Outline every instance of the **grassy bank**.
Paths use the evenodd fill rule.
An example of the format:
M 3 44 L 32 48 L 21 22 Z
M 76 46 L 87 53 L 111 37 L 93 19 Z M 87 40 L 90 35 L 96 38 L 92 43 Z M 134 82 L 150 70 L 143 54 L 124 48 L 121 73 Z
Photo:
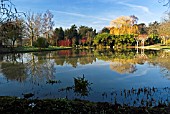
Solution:
M 158 44 L 154 45 L 146 46 L 142 47 L 144 46 L 141 46 L 139 48 L 147 49 L 160 50 L 170 50 L 170 46 Z
M 115 105 L 105 102 L 93 102 L 80 100 L 76 100 L 56 99 L 48 99 L 40 100 L 36 99 L 32 100 L 25 99 L 21 99 L 14 97 L 0 97 L 0 112 L 3 113 L 42 113 L 46 113 L 69 114 L 169 114 L 170 110 L 170 107 L 168 106 L 160 105 L 162 106 L 152 107 L 137 107 L 123 106 L 123 107 L 120 105 L 119 104 Z
M 9 48 L 2 48 L 0 49 L 0 53 L 4 53 L 19 52 L 34 52 L 49 51 L 62 50 L 66 49 L 70 49 L 73 47 L 61 47 L 51 46 L 47 48 L 43 48 L 29 47 L 17 47 L 12 49 L 12 50 Z

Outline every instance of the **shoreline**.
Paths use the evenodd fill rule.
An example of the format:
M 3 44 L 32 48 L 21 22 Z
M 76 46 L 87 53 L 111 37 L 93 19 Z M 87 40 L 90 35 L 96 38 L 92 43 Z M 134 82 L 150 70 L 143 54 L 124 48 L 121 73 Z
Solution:
M 135 48 L 145 49 L 158 50 L 169 50 L 170 52 L 170 46 L 169 46 L 158 44 L 154 45 L 144 46 L 145 47 L 141 46 Z
M 43 48 L 39 49 L 41 48 L 27 47 L 20 47 L 16 48 L 13 48 L 15 49 L 11 51 L 10 49 L 6 48 L 1 48 L 0 50 L 0 54 L 15 53 L 22 53 L 33 52 L 37 52 L 50 51 L 63 50 L 72 49 L 72 47 L 55 47 Z
M 73 48 L 75 47 L 55 47 L 43 48 L 27 47 L 20 47 L 14 48 L 11 52 L 10 48 L 2 48 L 1 46 L 0 50 L 0 54 L 15 53 L 23 53 L 32 52 L 36 52 L 51 51 L 64 50 L 71 49 L 75 49 Z M 135 48 L 141 49 L 156 50 L 164 50 L 168 52 L 170 52 L 170 46 L 161 45 L 159 44 L 155 44 L 157 45 L 143 46 L 145 47 L 141 46 L 137 47 L 135 46 L 125 47 L 128 49 L 133 49 L 131 48 L 137 49 Z M 92 47 L 88 48 L 86 47 L 82 47 L 84 48 L 75 48 L 76 49 L 92 49 Z M 105 49 L 104 47 L 103 49 Z M 124 49 L 123 47 L 122 49 Z

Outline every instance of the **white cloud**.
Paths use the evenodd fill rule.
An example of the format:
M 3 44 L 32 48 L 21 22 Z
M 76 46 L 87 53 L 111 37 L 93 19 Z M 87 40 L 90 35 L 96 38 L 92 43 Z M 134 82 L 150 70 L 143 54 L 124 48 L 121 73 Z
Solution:
M 87 26 L 92 27 L 97 30 L 97 32 L 101 30 L 104 27 L 108 25 L 111 19 L 98 17 L 94 16 L 86 15 L 78 13 L 69 12 L 54 10 L 49 10 L 54 13 L 58 13 L 60 15 L 62 14 L 67 15 L 63 17 L 68 18 L 70 17 L 65 17 L 67 16 L 71 16 L 75 17 L 75 19 L 79 18 L 81 18 L 85 21 L 78 21 L 74 20 L 74 19 L 74 18 L 70 20 L 71 19 L 67 20 L 60 20 L 56 21 L 55 25 L 56 24 L 55 28 L 56 27 L 60 27 L 61 26 L 65 29 L 70 28 L 71 25 L 76 24 L 76 26 L 80 26 L 83 25 Z
M 89 16 L 87 17 L 92 18 L 104 21 L 110 21 L 112 19 L 98 17 L 94 16 Z
M 104 22 L 101 21 L 93 21 L 92 24 L 100 24 Z
M 104 21 L 109 21 L 112 19 L 105 18 L 94 16 L 86 15 L 78 13 L 70 12 L 61 11 L 55 10 L 49 10 L 56 13 L 58 13 L 68 15 L 79 17 L 86 18 L 91 18 Z
M 82 14 L 69 12 L 59 11 L 49 10 L 56 13 L 57 13 L 69 15 L 74 16 L 80 17 L 84 17 L 86 16 Z
M 85 0 L 83 1 L 90 2 L 95 2 L 108 3 L 115 3 L 119 1 L 117 0 Z M 131 1 L 132 0 L 119 0 L 125 2 Z M 84 0 L 80 0 L 82 1 Z
M 114 13 L 110 13 L 106 12 L 98 14 L 97 16 L 93 15 L 87 15 L 80 13 L 70 12 L 58 10 L 49 10 L 53 13 L 60 17 L 68 18 L 73 17 L 70 21 L 70 18 L 68 22 L 68 20 L 58 20 L 59 22 L 58 21 L 57 25 L 59 24 L 61 26 L 65 26 L 65 28 L 69 28 L 70 27 L 70 23 L 73 23 L 77 25 L 78 26 L 85 25 L 91 27 L 92 27 L 97 30 L 98 33 L 103 27 L 109 26 L 111 20 L 115 18 L 116 16 L 115 17 Z M 82 20 L 80 21 L 76 21 L 77 19 Z M 58 23 L 60 22 L 64 23 L 62 24 Z M 64 16 L 60 16 L 58 15 L 63 15 Z M 56 19 L 57 21 L 57 17 L 56 15 Z M 75 16 L 75 21 L 74 19 Z M 71 17 L 68 17 L 69 16 Z
M 149 8 L 144 6 L 131 4 L 122 2 L 117 3 L 120 4 L 121 4 L 129 7 L 135 9 L 141 10 L 145 12 L 146 13 L 151 14 L 151 11 L 150 13 Z

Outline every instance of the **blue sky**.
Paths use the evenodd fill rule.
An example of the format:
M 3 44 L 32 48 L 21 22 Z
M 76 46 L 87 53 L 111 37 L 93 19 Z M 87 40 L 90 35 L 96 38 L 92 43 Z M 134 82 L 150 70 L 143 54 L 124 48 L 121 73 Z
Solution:
M 142 23 L 143 22 L 147 24 L 151 22 L 156 21 L 160 22 L 162 17 L 163 17 L 165 12 L 168 8 L 163 6 L 163 3 L 159 3 L 158 0 L 11 0 L 15 5 L 18 10 L 21 11 L 26 12 L 43 13 L 47 10 L 49 10 L 53 13 L 54 17 L 55 27 L 59 27 L 68 28 L 72 25 L 75 24 L 78 26 L 83 25 L 87 26 L 92 27 L 98 31 L 102 29 L 103 27 L 108 26 L 110 25 L 110 21 L 120 16 L 127 16 L 134 15 L 138 17 L 139 18 L 138 23 Z

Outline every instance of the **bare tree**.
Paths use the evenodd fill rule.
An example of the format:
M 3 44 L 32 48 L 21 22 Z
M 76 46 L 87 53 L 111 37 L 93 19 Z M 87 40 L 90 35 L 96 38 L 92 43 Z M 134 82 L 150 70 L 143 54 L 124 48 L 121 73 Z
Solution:
M 43 28 L 44 32 L 45 32 L 53 29 L 54 23 L 52 19 L 53 17 L 53 15 L 48 9 L 45 14 L 44 12 L 43 19 L 43 26 L 44 30 Z
M 162 43 L 166 45 L 169 44 L 170 44 L 170 39 L 169 41 L 170 37 L 170 13 L 167 13 L 165 17 L 164 17 L 162 22 L 160 23 L 158 31 L 159 35 L 162 39 Z
M 44 35 L 43 34 L 47 36 L 48 36 L 48 35 L 50 31 L 51 30 L 52 30 L 54 23 L 52 20 L 53 16 L 51 13 L 52 12 L 47 11 L 46 13 L 42 14 L 39 13 L 35 14 L 34 13 L 30 13 L 27 15 L 26 26 L 26 32 L 28 37 L 29 37 L 31 42 L 31 46 L 33 46 L 33 42 L 37 39 L 37 37 Z
M 41 16 L 42 18 L 42 14 L 38 14 L 30 13 L 27 15 L 26 23 L 25 21 L 26 24 L 25 31 L 27 37 L 30 38 L 31 46 L 33 46 L 33 43 L 36 39 L 41 33 L 42 32 L 41 27 L 42 29 L 41 24 L 42 23 L 41 20 L 42 22 Z
M 54 21 L 52 20 L 53 16 L 53 15 L 48 9 L 45 14 L 44 12 L 43 18 L 42 29 L 43 33 L 48 41 L 50 42 L 49 39 L 50 35 L 50 31 L 51 33 L 54 25 Z
M 163 3 L 164 5 L 162 6 L 166 6 L 170 7 L 170 0 L 158 0 L 159 3 Z
M 19 17 L 23 15 L 25 13 L 21 12 L 18 12 L 15 6 L 11 1 L 12 0 L 1 0 L 0 5 L 0 23 L 1 23 L 5 22 L 10 21 Z

